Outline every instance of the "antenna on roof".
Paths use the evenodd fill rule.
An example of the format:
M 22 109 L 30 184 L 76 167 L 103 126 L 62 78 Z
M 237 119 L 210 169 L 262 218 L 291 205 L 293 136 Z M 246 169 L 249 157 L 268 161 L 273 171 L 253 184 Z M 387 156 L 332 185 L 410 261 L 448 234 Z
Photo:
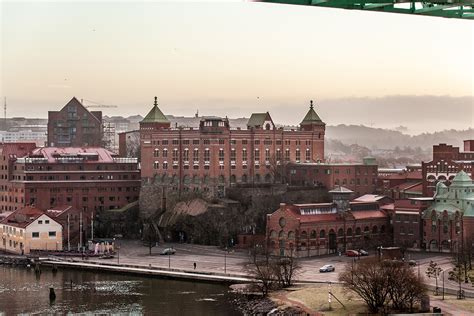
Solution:
M 7 104 L 6 97 L 4 97 L 4 127 L 6 131 L 7 129 Z

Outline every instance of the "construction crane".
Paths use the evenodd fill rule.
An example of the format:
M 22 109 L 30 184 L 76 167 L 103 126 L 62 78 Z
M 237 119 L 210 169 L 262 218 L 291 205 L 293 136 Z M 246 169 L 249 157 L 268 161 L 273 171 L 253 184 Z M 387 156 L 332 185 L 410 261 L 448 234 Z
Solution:
M 115 105 L 106 105 L 98 103 L 98 102 L 86 99 L 81 99 L 81 103 L 83 104 L 85 108 L 116 108 L 119 106 Z M 92 103 L 92 105 L 84 105 L 84 102 L 82 101 L 87 101 L 88 103 Z

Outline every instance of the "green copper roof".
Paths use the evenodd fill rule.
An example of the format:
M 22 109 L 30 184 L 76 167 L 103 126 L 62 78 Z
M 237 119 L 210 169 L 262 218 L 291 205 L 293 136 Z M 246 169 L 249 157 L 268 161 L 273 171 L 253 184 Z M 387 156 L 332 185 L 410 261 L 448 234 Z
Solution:
M 265 113 L 252 113 L 251 117 L 250 117 L 248 122 L 247 125 L 250 129 L 250 127 L 255 127 L 259 126 L 262 127 L 264 122 L 268 119 L 266 118 L 269 117 L 269 113 L 267 112 Z
M 157 97 L 155 97 L 155 101 L 154 106 L 146 116 L 141 122 L 142 123 L 168 123 L 170 122 L 158 107 L 157 101 Z
M 457 185 L 472 185 L 472 180 L 466 172 L 462 170 L 463 171 L 458 172 L 452 181 L 452 184 Z
M 311 99 L 310 104 L 310 108 L 308 112 L 301 123 L 302 124 L 308 124 L 319 123 L 319 124 L 323 123 L 319 116 L 318 115 L 314 110 L 313 106 L 313 102 Z
M 471 201 L 471 204 L 467 208 L 464 213 L 463 216 L 466 217 L 474 217 L 474 203 L 473 205 Z

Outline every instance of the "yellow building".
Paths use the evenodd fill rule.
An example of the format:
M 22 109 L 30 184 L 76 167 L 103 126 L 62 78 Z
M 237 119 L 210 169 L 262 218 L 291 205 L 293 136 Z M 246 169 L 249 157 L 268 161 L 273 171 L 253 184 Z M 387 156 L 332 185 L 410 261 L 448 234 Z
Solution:
M 62 238 L 62 225 L 47 215 L 42 211 L 36 208 L 27 206 L 12 213 L 0 222 L 0 235 L 2 239 L 1 247 L 3 251 L 18 254 L 28 254 L 33 250 L 49 250 L 58 251 L 63 249 Z

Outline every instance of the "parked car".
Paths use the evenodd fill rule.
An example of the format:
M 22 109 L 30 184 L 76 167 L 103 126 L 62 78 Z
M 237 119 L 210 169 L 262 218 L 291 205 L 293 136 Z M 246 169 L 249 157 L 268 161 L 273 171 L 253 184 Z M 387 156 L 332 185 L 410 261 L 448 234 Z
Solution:
M 335 271 L 335 267 L 332 265 L 329 264 L 325 265 L 319 269 L 319 271 L 320 273 L 325 272 L 331 272 Z
M 346 256 L 351 257 L 358 257 L 360 255 L 358 251 L 354 250 L 347 250 L 346 252 Z
M 368 252 L 362 249 L 360 249 L 359 252 L 361 256 L 367 256 L 370 254 Z
M 171 247 L 172 248 L 166 248 L 161 251 L 160 255 L 171 255 L 175 254 L 176 250 L 175 249 Z
M 416 266 L 417 264 L 418 263 L 414 260 L 409 260 L 408 262 L 409 266 Z

